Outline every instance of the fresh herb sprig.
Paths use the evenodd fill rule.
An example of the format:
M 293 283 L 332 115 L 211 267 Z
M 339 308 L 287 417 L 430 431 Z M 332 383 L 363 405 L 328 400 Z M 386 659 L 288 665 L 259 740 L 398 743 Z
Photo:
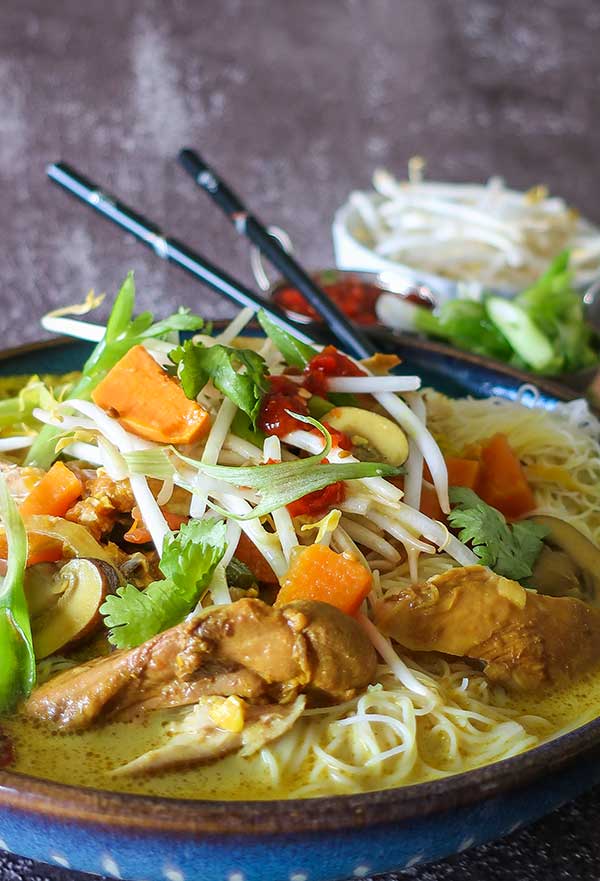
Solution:
M 303 342 L 276 324 L 265 311 L 261 310 L 257 314 L 258 321 L 265 333 L 269 337 L 281 354 L 288 365 L 293 367 L 304 368 L 309 361 L 318 353 L 317 349 Z
M 118 588 L 116 595 L 108 596 L 100 610 L 109 629 L 109 641 L 119 648 L 133 648 L 166 629 L 179 623 L 196 605 L 209 585 L 212 576 L 226 549 L 226 535 L 224 521 L 211 518 L 202 520 L 193 520 L 183 525 L 177 533 L 170 533 L 165 540 L 160 566 L 165 579 L 151 584 L 142 592 L 131 584 Z
M 569 251 L 564 251 L 556 257 L 546 272 L 531 286 L 510 300 L 485 293 L 480 301 L 458 298 L 443 303 L 434 312 L 405 302 L 395 318 L 407 329 L 445 340 L 455 347 L 507 362 L 514 366 L 547 375 L 556 375 L 580 370 L 598 362 L 600 356 L 598 342 L 585 318 L 581 293 L 574 288 L 572 271 L 569 266 Z
M 261 355 L 250 349 L 239 349 L 218 344 L 208 347 L 188 339 L 184 343 L 169 353 L 170 360 L 176 365 L 177 373 L 187 398 L 194 399 L 209 380 L 244 413 L 248 416 L 255 430 L 262 399 L 269 389 L 267 378 L 267 365 Z
M 499 575 L 519 581 L 530 577 L 548 531 L 544 526 L 529 520 L 519 521 L 510 525 L 500 512 L 487 504 L 471 489 L 453 486 L 450 490 L 450 500 L 453 507 L 447 518 L 451 526 L 459 530 L 458 536 L 461 541 L 471 544 L 474 552 L 479 558 L 482 564 L 488 566 Z

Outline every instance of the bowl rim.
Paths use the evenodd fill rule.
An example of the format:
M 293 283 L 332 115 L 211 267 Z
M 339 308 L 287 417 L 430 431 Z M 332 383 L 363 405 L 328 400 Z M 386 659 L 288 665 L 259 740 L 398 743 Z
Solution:
M 458 774 L 451 774 L 426 782 L 350 795 L 336 795 L 302 799 L 248 800 L 239 801 L 178 799 L 81 787 L 35 777 L 16 771 L 0 770 L 0 806 L 41 817 L 82 824 L 100 825 L 115 831 L 182 836 L 250 836 L 343 833 L 375 825 L 385 825 L 417 820 L 521 789 L 547 774 L 560 772 L 576 761 L 600 752 L 600 716 L 520 754 Z M 77 344 L 72 338 L 60 337 L 21 345 L 0 351 L 0 364 L 32 352 Z M 515 377 L 515 369 L 454 350 L 450 353 L 440 345 L 441 354 L 450 354 L 459 359 L 489 364 L 490 369 Z M 576 397 L 572 390 L 536 377 L 536 384 L 554 398 L 565 400 Z M 438 345 L 410 338 L 406 340 L 399 338 L 399 345 L 407 342 L 411 347 L 438 349 Z

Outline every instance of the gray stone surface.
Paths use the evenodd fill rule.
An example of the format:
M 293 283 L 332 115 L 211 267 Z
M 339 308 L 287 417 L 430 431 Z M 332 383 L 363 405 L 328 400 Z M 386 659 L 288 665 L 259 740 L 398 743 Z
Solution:
M 61 157 L 248 281 L 248 249 L 202 193 L 195 191 L 173 158 L 184 143 L 197 144 L 239 188 L 264 219 L 286 227 L 305 263 L 314 267 L 332 262 L 329 221 L 352 187 L 368 185 L 374 167 L 381 164 L 403 174 L 408 157 L 418 152 L 427 157 L 432 177 L 481 180 L 494 171 L 522 188 L 542 181 L 599 221 L 597 168 L 600 151 L 600 4 L 595 0 L 533 2 L 478 0 L 155 0 L 2 0 L 0 7 L 0 279 L 2 341 L 9 344 L 41 335 L 34 319 L 52 305 L 75 302 L 91 287 L 112 294 L 130 266 L 136 269 L 141 305 L 166 309 L 174 303 L 194 304 L 212 317 L 230 315 L 232 308 L 46 182 L 45 164 Z
M 411 154 L 425 155 L 432 177 L 481 180 L 497 172 L 518 188 L 542 182 L 600 222 L 599 184 L 600 132 L 600 3 L 596 0 L 496 0 L 57 0 L 0 0 L 0 346 L 40 337 L 36 318 L 52 306 L 77 301 L 90 287 L 112 294 L 129 268 L 135 268 L 141 305 L 162 311 L 184 302 L 214 318 L 232 314 L 230 307 L 47 183 L 45 164 L 62 157 L 248 282 L 248 249 L 202 194 L 193 190 L 173 159 L 182 144 L 197 145 L 229 177 L 263 218 L 287 228 L 307 266 L 331 264 L 330 220 L 334 211 L 353 187 L 366 186 L 378 163 L 401 174 Z M 430 868 L 412 870 L 407 877 L 430 881 L 600 879 L 599 796 L 591 794 L 519 835 Z M 1 879 L 70 878 L 72 874 L 0 856 Z

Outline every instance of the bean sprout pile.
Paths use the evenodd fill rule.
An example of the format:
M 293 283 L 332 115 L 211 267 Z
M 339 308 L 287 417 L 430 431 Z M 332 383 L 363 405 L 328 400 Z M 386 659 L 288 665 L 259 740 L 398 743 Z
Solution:
M 374 192 L 352 192 L 348 203 L 356 210 L 357 222 L 351 221 L 351 234 L 382 258 L 447 278 L 501 290 L 516 291 L 533 282 L 557 253 L 567 248 L 571 250 L 576 283 L 583 286 L 598 276 L 600 268 L 600 230 L 584 219 L 560 197 L 551 196 L 545 186 L 536 186 L 526 192 L 508 189 L 501 177 L 493 176 L 484 184 L 464 184 L 428 181 L 423 180 L 424 162 L 419 156 L 410 160 L 408 180 L 398 180 L 385 169 L 377 169 L 373 176 Z

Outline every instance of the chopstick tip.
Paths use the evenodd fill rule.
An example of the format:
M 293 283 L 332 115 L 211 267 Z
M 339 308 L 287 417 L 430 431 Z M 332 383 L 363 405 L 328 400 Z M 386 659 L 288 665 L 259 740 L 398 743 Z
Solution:
M 208 166 L 195 150 L 186 146 L 185 148 L 181 149 L 178 155 L 178 160 L 181 166 L 195 179 L 203 172 L 207 170 Z

